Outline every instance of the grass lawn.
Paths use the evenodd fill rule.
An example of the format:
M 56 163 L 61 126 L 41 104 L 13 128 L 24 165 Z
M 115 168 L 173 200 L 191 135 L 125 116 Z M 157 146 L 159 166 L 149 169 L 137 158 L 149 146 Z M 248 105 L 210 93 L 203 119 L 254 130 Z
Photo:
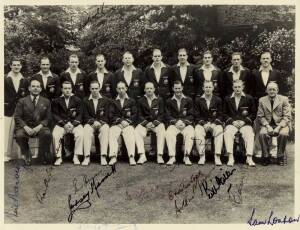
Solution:
M 68 203 L 68 196 L 71 195 L 71 203 L 74 203 L 88 193 L 89 201 L 86 196 L 81 201 L 85 201 L 73 215 L 72 223 L 173 223 L 246 223 L 252 212 L 252 208 L 256 209 L 256 218 L 263 220 L 269 216 L 271 209 L 276 217 L 294 216 L 294 145 L 290 144 L 287 146 L 288 158 L 288 164 L 283 167 L 275 165 L 264 167 L 259 165 L 253 168 L 238 163 L 232 168 L 226 166 L 216 167 L 210 161 L 204 166 L 193 165 L 189 167 L 181 164 L 172 166 L 160 165 L 149 161 L 145 165 L 132 167 L 126 162 L 118 162 L 116 166 L 116 172 L 101 182 L 97 189 L 99 196 L 97 196 L 95 186 L 90 186 L 92 176 L 96 185 L 112 170 L 109 166 L 102 166 L 98 163 L 94 162 L 87 167 L 81 166 L 74 166 L 70 161 L 58 167 L 37 165 L 31 166 L 31 170 L 27 170 L 22 167 L 16 173 L 16 160 L 5 164 L 5 212 L 10 214 L 5 214 L 5 223 L 67 223 L 70 210 Z M 211 199 L 207 196 L 201 184 L 205 180 L 210 188 L 215 183 L 215 175 L 220 177 L 227 171 L 233 172 L 226 179 Z M 169 196 L 170 192 L 177 192 L 176 197 Z M 175 210 L 175 199 L 177 207 L 181 212 Z M 17 217 L 12 215 L 17 209 Z M 8 193 L 17 195 L 9 197 Z M 185 198 L 184 207 L 182 207 L 182 203 Z M 46 189 L 44 179 L 48 185 Z M 40 194 L 38 199 L 36 193 Z

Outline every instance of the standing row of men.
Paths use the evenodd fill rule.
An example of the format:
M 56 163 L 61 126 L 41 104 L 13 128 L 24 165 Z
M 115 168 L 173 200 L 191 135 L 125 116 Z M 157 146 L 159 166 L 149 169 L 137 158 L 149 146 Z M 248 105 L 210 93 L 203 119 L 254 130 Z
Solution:
M 69 67 L 59 78 L 50 71 L 50 60 L 44 57 L 41 61 L 41 71 L 32 77 L 30 88 L 31 100 L 36 87 L 34 83 L 40 85 L 41 95 L 52 101 L 52 111 L 55 123 L 53 133 L 55 145 L 58 149 L 56 165 L 61 163 L 59 144 L 63 133 L 73 132 L 75 137 L 75 143 L 79 143 L 75 149 L 74 163 L 78 164 L 77 155 L 82 154 L 82 148 L 88 154 L 90 147 L 89 140 L 83 141 L 80 136 L 83 132 L 90 135 L 94 129 L 100 130 L 100 135 L 108 130 L 108 122 L 104 120 L 96 121 L 102 113 L 97 111 L 98 100 L 102 97 L 115 98 L 110 114 L 114 114 L 109 134 L 100 136 L 101 148 L 101 153 L 107 154 L 106 143 L 110 140 L 110 156 L 116 155 L 117 138 L 121 133 L 125 136 L 136 136 L 125 141 L 132 164 L 134 164 L 133 154 L 136 142 L 140 156 L 140 163 L 146 161 L 141 136 L 145 136 L 146 130 L 152 130 L 160 134 L 164 123 L 158 119 L 149 122 L 149 118 L 153 118 L 152 101 L 147 96 L 147 92 L 154 91 L 158 97 L 159 104 L 163 102 L 166 114 L 168 128 L 165 134 L 170 157 L 169 164 L 175 163 L 175 152 L 176 136 L 179 132 L 183 133 L 185 141 L 185 163 L 190 164 L 188 156 L 193 144 L 194 135 L 196 134 L 196 145 L 200 155 L 199 163 L 203 164 L 206 160 L 203 156 L 203 137 L 206 131 L 212 131 L 215 137 L 216 151 L 215 163 L 219 165 L 220 142 L 223 138 L 221 129 L 224 116 L 226 125 L 224 134 L 226 148 L 229 153 L 229 165 L 233 165 L 232 150 L 234 134 L 239 130 L 245 139 L 248 156 L 253 154 L 253 135 L 245 126 L 251 126 L 256 114 L 256 105 L 252 97 L 243 93 L 243 87 L 245 83 L 245 92 L 253 92 L 256 99 L 265 94 L 265 89 L 269 82 L 275 81 L 281 86 L 282 79 L 276 70 L 270 66 L 271 58 L 270 53 L 263 53 L 261 57 L 261 67 L 251 75 L 249 70 L 241 66 L 241 55 L 237 53 L 232 54 L 232 65 L 224 76 L 212 63 L 212 57 L 210 52 L 205 52 L 203 58 L 204 65 L 200 68 L 195 68 L 187 62 L 187 53 L 185 49 L 179 49 L 178 54 L 179 63 L 171 69 L 162 62 L 162 56 L 160 51 L 156 49 L 153 52 L 153 64 L 145 69 L 145 73 L 133 66 L 133 55 L 127 51 L 123 56 L 124 67 L 113 74 L 108 72 L 105 67 L 105 59 L 103 55 L 97 55 L 96 60 L 97 70 L 86 77 L 84 72 L 78 68 L 79 61 L 77 55 L 71 55 L 69 61 Z M 14 60 L 11 64 L 12 70 L 5 79 L 5 116 L 12 117 L 17 99 L 26 95 L 28 83 L 20 74 L 21 62 Z M 127 104 L 135 106 L 135 100 L 138 100 L 139 104 L 148 104 L 148 119 L 139 124 L 133 133 L 132 108 L 126 108 Z M 80 128 L 80 109 L 88 107 L 95 116 L 87 120 L 84 128 Z M 193 114 L 205 115 L 210 113 L 214 116 L 219 113 L 223 114 L 221 119 L 215 119 L 211 122 L 212 117 L 196 122 L 195 133 L 193 128 L 194 120 Z M 16 116 L 16 128 L 20 127 L 30 136 L 38 132 L 42 127 L 37 128 L 32 124 L 24 126 L 19 126 L 20 122 Z M 223 105 L 219 96 L 232 94 L 232 88 L 235 92 L 225 99 L 223 109 L 215 109 L 214 103 Z M 201 101 L 206 103 L 206 111 L 200 111 L 194 114 L 194 109 L 201 107 Z M 161 144 L 158 148 L 158 163 L 162 162 L 161 140 L 157 142 Z M 81 99 L 88 95 L 87 91 L 92 93 L 83 103 L 91 106 L 81 106 Z M 154 114 L 160 114 L 159 106 L 155 106 Z M 248 157 L 246 163 L 253 165 L 252 157 Z M 117 157 L 112 157 L 109 163 L 114 164 Z M 87 156 L 82 164 L 88 164 L 89 160 Z M 58 97 L 62 88 L 63 98 Z M 278 85 L 270 85 L 278 91 Z M 105 156 L 101 156 L 101 162 L 105 162 Z M 211 96 L 207 96 L 205 92 L 211 91 Z M 21 143 L 23 150 L 28 147 Z M 95 81 L 100 84 L 90 84 Z M 267 127 L 268 135 L 271 129 Z M 231 107 L 234 100 L 236 105 Z M 256 81 L 256 88 L 252 83 Z M 153 84 L 144 84 L 151 81 Z M 146 93 L 143 98 L 144 88 Z M 101 93 L 96 93 L 97 89 Z M 23 109 L 28 108 L 23 105 Z M 71 123 L 70 118 L 74 118 Z M 232 118 L 233 114 L 236 119 Z

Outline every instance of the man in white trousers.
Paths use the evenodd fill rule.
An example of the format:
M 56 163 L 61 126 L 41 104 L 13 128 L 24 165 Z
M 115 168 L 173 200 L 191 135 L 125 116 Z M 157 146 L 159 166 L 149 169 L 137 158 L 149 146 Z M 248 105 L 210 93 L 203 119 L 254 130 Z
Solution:
M 97 132 L 101 147 L 100 151 L 101 159 L 101 165 L 107 165 L 107 161 L 106 159 L 108 151 L 109 121 L 109 108 L 110 100 L 100 94 L 100 83 L 95 80 L 90 82 L 90 90 L 91 94 L 90 94 L 89 98 L 85 98 L 83 101 L 83 112 L 84 132 L 84 160 L 81 165 L 88 165 L 90 161 L 90 155 L 92 140 L 94 137 L 94 133 Z
M 72 94 L 72 84 L 68 81 L 64 81 L 62 84 L 62 96 L 57 98 L 52 101 L 52 112 L 55 123 L 56 124 L 53 131 L 53 140 L 55 148 L 56 160 L 54 164 L 57 166 L 62 164 L 62 157 L 61 153 L 62 149 L 61 142 L 65 134 L 70 133 L 74 134 L 75 145 L 73 161 L 75 165 L 79 165 L 80 163 L 78 156 L 83 154 L 83 137 L 84 133 L 83 131 L 83 127 L 81 123 L 82 119 L 82 107 L 80 98 L 79 98 Z
M 166 141 L 168 148 L 169 156 L 170 158 L 167 164 L 170 165 L 174 164 L 176 162 L 175 158 L 176 148 L 176 138 L 179 133 L 183 134 L 184 144 L 184 163 L 187 165 L 191 165 L 191 162 L 189 158 L 190 152 L 191 152 L 194 140 L 194 130 L 193 123 L 194 119 L 193 114 L 193 102 L 190 97 L 186 97 L 183 93 L 183 86 L 181 81 L 174 81 L 173 86 L 174 97 L 168 99 L 166 103 L 166 118 L 168 125 L 166 133 Z
M 200 156 L 198 164 L 202 165 L 205 164 L 205 137 L 207 132 L 211 132 L 214 138 L 215 156 L 215 165 L 222 165 L 220 158 L 222 148 L 223 144 L 223 129 L 222 124 L 223 126 L 222 118 L 223 120 L 222 107 L 222 100 L 217 96 L 213 95 L 214 86 L 212 81 L 205 81 L 203 85 L 203 89 L 204 93 L 200 98 L 196 98 L 194 106 L 195 110 L 195 124 L 196 122 L 195 131 L 195 135 L 196 147 Z
M 114 165 L 117 161 L 118 143 L 118 139 L 122 133 L 122 135 L 128 152 L 129 160 L 130 165 L 137 165 L 134 158 L 135 154 L 135 136 L 134 129 L 136 121 L 137 112 L 136 101 L 133 99 L 128 97 L 127 93 L 127 88 L 125 82 L 121 81 L 117 83 L 117 91 L 118 95 L 116 99 L 112 103 L 109 111 L 112 124 L 109 133 L 109 147 L 110 145 L 109 156 L 110 158 L 109 165 Z
M 165 127 L 163 123 L 164 117 L 164 111 L 163 98 L 157 97 L 154 93 L 155 90 L 153 82 L 147 82 L 145 85 L 145 93 L 144 97 L 140 98 L 138 101 L 138 124 L 135 130 L 135 136 L 138 153 L 140 157 L 137 163 L 142 164 L 146 162 L 147 160 L 145 153 L 144 142 L 143 138 L 147 135 L 147 131 L 152 131 L 156 133 L 157 139 L 157 162 L 162 165 L 164 162 L 163 158 L 162 158 L 165 141 Z
M 224 132 L 224 139 L 226 148 L 229 158 L 227 165 L 232 167 L 234 164 L 233 149 L 235 134 L 239 131 L 244 139 L 246 150 L 247 159 L 246 162 L 249 166 L 256 166 L 252 159 L 253 154 L 254 140 L 254 133 L 252 128 L 253 122 L 256 116 L 256 108 L 254 100 L 252 96 L 243 93 L 244 86 L 243 81 L 239 80 L 233 81 L 233 91 L 232 95 L 225 98 L 224 105 L 223 109 L 224 119 L 226 126 Z

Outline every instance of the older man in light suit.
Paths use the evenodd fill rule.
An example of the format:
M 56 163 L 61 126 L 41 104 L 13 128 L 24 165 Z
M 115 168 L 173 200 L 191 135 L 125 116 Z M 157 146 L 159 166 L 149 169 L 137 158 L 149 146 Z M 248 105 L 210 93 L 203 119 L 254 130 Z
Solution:
M 289 134 L 289 126 L 291 115 L 291 111 L 289 102 L 287 97 L 278 94 L 278 86 L 275 82 L 270 82 L 267 86 L 266 91 L 268 95 L 263 97 L 259 99 L 259 104 L 257 116 L 262 126 L 259 137 L 262 148 L 262 164 L 266 166 L 270 161 L 269 157 L 270 141 L 271 137 L 277 137 L 277 144 L 278 148 L 277 155 L 278 153 L 277 162 L 280 166 L 284 165 L 283 156 L 286 147 L 288 134 Z

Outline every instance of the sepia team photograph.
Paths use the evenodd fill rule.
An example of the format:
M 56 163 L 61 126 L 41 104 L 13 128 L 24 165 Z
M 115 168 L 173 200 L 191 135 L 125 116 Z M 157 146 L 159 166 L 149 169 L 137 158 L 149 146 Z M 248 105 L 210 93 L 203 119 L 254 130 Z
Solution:
M 251 5 L 242 1 L 226 5 L 220 1 L 189 1 L 185 2 L 145 1 L 50 2 L 36 1 L 29 2 L 7 1 L 2 4 L 3 36 L 3 62 L 1 87 L 2 91 L 3 111 L 1 122 L 3 167 L 3 229 L 19 224 L 70 224 L 76 229 L 100 230 L 139 229 L 141 224 L 184 224 L 238 224 L 244 227 L 299 227 L 300 213 L 297 204 L 297 179 L 299 172 L 297 165 L 296 98 L 296 1 L 277 1 Z

